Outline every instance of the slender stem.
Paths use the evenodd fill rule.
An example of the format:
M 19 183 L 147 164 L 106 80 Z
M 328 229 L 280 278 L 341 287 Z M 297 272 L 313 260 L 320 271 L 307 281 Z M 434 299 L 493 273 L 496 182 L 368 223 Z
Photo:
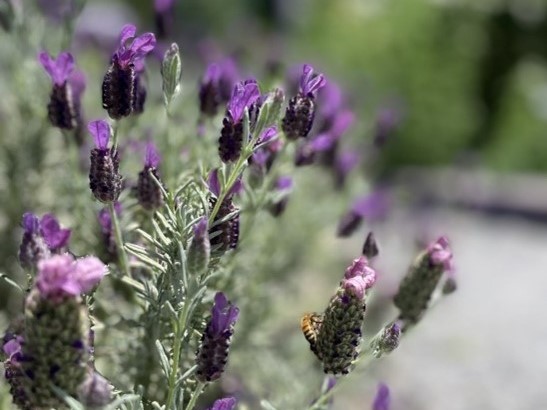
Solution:
M 110 202 L 108 206 L 111 218 L 113 230 L 114 230 L 116 244 L 117 250 L 119 253 L 119 261 L 120 267 L 122 271 L 126 276 L 131 277 L 131 273 L 129 264 L 127 254 L 124 247 L 122 235 L 117 215 L 114 207 L 114 203 Z
M 200 382 L 197 383 L 196 389 L 192 395 L 192 396 L 185 410 L 192 410 L 194 407 L 196 403 L 198 398 L 201 394 L 205 386 L 205 384 Z
M 168 385 L 169 383 L 169 388 L 166 408 L 170 409 L 173 403 L 174 398 L 176 381 L 176 377 L 178 372 L 179 365 L 180 355 L 182 344 L 183 335 L 187 319 L 188 312 L 190 304 L 189 298 L 185 300 L 184 306 L 181 312 L 175 325 L 175 338 L 173 350 L 173 364 L 169 378 Z
M 222 204 L 228 193 L 237 180 L 237 179 L 243 170 L 245 163 L 250 155 L 241 155 L 235 166 L 233 168 L 221 192 L 209 217 L 210 224 L 213 222 Z
M 112 136 L 112 151 L 116 151 L 117 149 L 118 141 L 118 137 L 119 121 L 115 120 L 114 120 L 112 124 L 113 135 Z

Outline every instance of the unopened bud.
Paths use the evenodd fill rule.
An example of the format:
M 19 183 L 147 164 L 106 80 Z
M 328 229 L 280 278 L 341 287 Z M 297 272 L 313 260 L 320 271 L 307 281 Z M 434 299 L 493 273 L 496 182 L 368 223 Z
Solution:
M 166 52 L 163 59 L 161 71 L 162 77 L 162 86 L 165 104 L 169 105 L 175 96 L 179 93 L 182 69 L 181 60 L 178 44 L 172 43 L 170 47 Z

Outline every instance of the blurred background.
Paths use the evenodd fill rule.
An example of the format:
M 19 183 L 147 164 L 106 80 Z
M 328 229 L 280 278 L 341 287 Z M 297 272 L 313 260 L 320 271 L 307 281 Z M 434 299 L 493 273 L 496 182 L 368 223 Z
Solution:
M 89 1 L 74 26 L 76 48 L 80 46 L 82 63 L 101 68 L 107 60 L 95 62 L 87 50 L 112 47 L 123 23 L 135 22 L 141 31 L 155 31 L 165 47 L 175 40 L 183 52 L 183 87 L 193 94 L 207 62 L 233 57 L 242 73 L 277 84 L 302 63 L 309 62 L 342 90 L 342 99 L 355 115 L 353 127 L 344 136 L 344 143 L 362 158 L 345 189 L 329 193 L 329 203 L 306 199 L 305 193 L 324 192 L 316 180 L 317 168 L 304 169 L 287 221 L 316 206 L 308 215 L 310 238 L 303 258 L 308 260 L 291 281 L 300 290 L 273 296 L 273 306 L 284 306 L 298 295 L 305 296 L 293 305 L 296 314 L 323 307 L 347 262 L 358 255 L 365 234 L 372 228 L 380 244 L 378 296 L 379 311 L 396 289 L 398 280 L 415 254 L 416 246 L 445 233 L 452 241 L 459 290 L 434 309 L 391 356 L 364 373 L 356 372 L 335 397 L 334 409 L 369 409 L 378 380 L 386 382 L 392 389 L 393 410 L 547 409 L 547 394 L 540 384 L 547 373 L 547 327 L 545 323 L 547 284 L 547 253 L 545 249 L 547 210 L 547 0 L 229 0 L 181 0 L 161 19 L 150 0 L 104 1 Z M 0 228 L 0 272 L 14 272 L 21 231 L 19 227 L 21 208 L 44 207 L 9 176 L 30 165 L 10 157 L 20 125 L 41 129 L 32 119 L 13 119 L 21 124 L 9 123 L 14 78 L 4 75 L 0 79 L 2 125 L 0 139 L 3 149 Z M 335 239 L 337 222 L 355 198 L 379 187 L 389 193 L 389 211 L 371 216 L 352 238 Z M 48 17 L 42 22 L 51 35 L 40 40 L 43 45 L 58 44 L 62 33 L 54 28 L 70 11 L 64 0 L 36 2 Z M 301 349 L 304 361 L 313 361 L 291 313 L 278 311 L 294 336 L 295 349 Z M 102 115 L 99 103 L 90 103 L 89 118 Z M 13 306 L 6 295 L 4 305 L 6 321 Z M 100 68 L 95 83 L 87 85 L 97 96 Z M 4 72 L 14 72 L 5 61 L 0 63 Z M 9 200 L 17 189 L 21 201 Z M 62 206 L 55 206 L 61 215 L 70 211 Z M 387 320 L 388 313 L 370 312 Z

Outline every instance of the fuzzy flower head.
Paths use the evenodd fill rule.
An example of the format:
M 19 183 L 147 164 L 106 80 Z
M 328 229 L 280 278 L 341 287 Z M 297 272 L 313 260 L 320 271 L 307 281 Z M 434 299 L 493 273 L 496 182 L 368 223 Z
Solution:
M 145 153 L 144 164 L 146 168 L 157 168 L 159 164 L 161 161 L 161 157 L 154 143 L 150 141 L 146 145 Z
M 346 269 L 342 285 L 345 291 L 361 299 L 365 296 L 365 291 L 373 286 L 376 280 L 376 272 L 368 264 L 368 260 L 364 255 L 352 261 L 354 262 Z
M 56 59 L 52 58 L 47 52 L 43 51 L 39 53 L 38 58 L 41 64 L 50 77 L 54 84 L 60 86 L 64 84 L 69 78 L 75 67 L 74 58 L 69 52 L 61 52 Z
M 304 64 L 301 78 L 299 84 L 299 92 L 305 96 L 314 97 L 317 91 L 318 91 L 326 85 L 326 79 L 323 74 L 313 75 L 313 66 L 306 64 Z
M 110 126 L 106 121 L 102 120 L 97 120 L 95 121 L 91 121 L 88 125 L 88 130 L 93 137 L 96 147 L 101 150 L 106 150 L 107 148 L 110 137 Z
M 71 255 L 67 254 L 55 255 L 47 259 L 40 260 L 38 263 L 38 272 L 36 280 L 36 286 L 44 298 L 52 299 L 56 299 L 64 297 L 75 297 L 88 292 L 102 279 L 106 272 L 106 267 L 98 258 L 90 256 L 75 260 Z
M 246 81 L 237 83 L 234 87 L 232 93 L 230 100 L 228 103 L 228 111 L 234 123 L 238 123 L 243 117 L 246 108 L 247 108 L 254 103 L 260 98 L 260 93 L 257 82 L 248 80 Z
M 442 265 L 445 271 L 452 272 L 454 268 L 452 259 L 453 255 L 447 237 L 442 236 L 428 246 L 427 250 L 430 256 L 431 263 L 435 265 Z
M 390 410 L 390 392 L 388 386 L 381 382 L 378 386 L 377 392 L 373 402 L 372 410 Z
M 215 296 L 214 303 L 212 310 L 211 329 L 212 335 L 217 336 L 221 335 L 232 326 L 235 324 L 239 316 L 239 308 L 238 308 L 230 303 L 222 292 L 218 292 Z
M 127 23 L 122 29 L 120 35 L 120 45 L 115 54 L 118 59 L 119 65 L 124 68 L 132 64 L 134 64 L 143 58 L 154 49 L 156 43 L 156 39 L 153 33 L 145 33 L 137 37 L 136 36 L 136 26 Z
M 209 410 L 231 410 L 235 409 L 235 406 L 237 402 L 235 398 L 233 397 L 228 397 L 230 398 L 226 398 L 220 399 L 215 401 L 213 405 Z

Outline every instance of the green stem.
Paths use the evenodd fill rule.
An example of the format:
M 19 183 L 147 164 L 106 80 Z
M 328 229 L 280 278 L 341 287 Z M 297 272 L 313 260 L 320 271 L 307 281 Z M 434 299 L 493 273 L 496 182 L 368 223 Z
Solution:
M 173 364 L 169 378 L 168 385 L 169 383 L 169 388 L 166 408 L 170 409 L 173 403 L 175 391 L 176 377 L 178 372 L 183 335 L 186 325 L 187 318 L 188 312 L 190 305 L 189 299 L 186 299 L 184 307 L 179 315 L 177 322 L 175 324 L 175 338 L 173 350 Z
M 116 120 L 114 120 L 112 124 L 112 134 L 113 132 L 112 139 L 112 151 L 116 151 L 117 150 L 118 140 L 118 136 L 119 122 Z
M 114 203 L 110 202 L 108 206 L 111 218 L 113 230 L 114 230 L 116 244 L 117 250 L 119 253 L 119 262 L 121 271 L 127 276 L 131 278 L 131 273 L 129 264 L 127 254 L 124 247 L 122 235 L 117 215 L 114 207 Z
M 185 410 L 192 410 L 194 407 L 196 403 L 198 398 L 203 390 L 205 386 L 205 384 L 200 382 L 197 383 L 196 389 L 192 395 L 192 396 Z

